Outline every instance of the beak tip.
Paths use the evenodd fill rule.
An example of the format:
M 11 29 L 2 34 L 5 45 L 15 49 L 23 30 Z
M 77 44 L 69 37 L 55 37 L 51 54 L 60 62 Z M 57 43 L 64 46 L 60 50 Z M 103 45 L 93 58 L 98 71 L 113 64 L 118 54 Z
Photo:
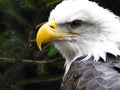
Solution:
M 39 44 L 38 47 L 40 51 L 42 51 L 41 44 Z
M 37 42 L 37 45 L 40 51 L 42 51 L 41 45 L 42 44 Z
M 39 47 L 40 51 L 42 51 L 42 49 L 43 48 Z

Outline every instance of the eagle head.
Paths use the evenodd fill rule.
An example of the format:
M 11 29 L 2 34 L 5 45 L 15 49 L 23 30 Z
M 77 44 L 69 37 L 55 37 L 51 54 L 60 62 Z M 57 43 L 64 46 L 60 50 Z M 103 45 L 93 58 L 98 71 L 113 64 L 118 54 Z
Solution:
M 95 61 L 99 61 L 99 58 L 102 58 L 105 62 L 106 60 L 106 53 L 109 53 L 115 55 L 115 56 L 120 55 L 120 49 L 119 51 L 120 43 L 120 24 L 119 17 L 115 15 L 109 10 L 105 9 L 102 7 L 101 7 L 96 3 L 91 1 L 85 0 L 64 0 L 64 1 L 56 6 L 50 13 L 50 15 L 47 23 L 44 24 L 38 31 L 36 38 L 37 44 L 40 49 L 41 49 L 41 44 L 43 43 L 50 42 L 52 41 L 57 49 L 58 49 L 63 56 L 66 60 L 66 65 L 67 69 L 68 69 L 71 63 L 79 57 L 84 56 L 86 57 L 82 59 L 82 61 L 87 60 L 91 57 L 93 57 Z

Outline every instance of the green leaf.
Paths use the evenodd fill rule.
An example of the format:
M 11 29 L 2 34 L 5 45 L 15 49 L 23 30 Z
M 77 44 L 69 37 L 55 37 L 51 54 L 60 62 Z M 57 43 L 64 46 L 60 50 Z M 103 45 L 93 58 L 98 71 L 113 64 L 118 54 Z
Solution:
M 52 46 L 51 46 L 48 53 L 48 56 L 51 57 L 57 54 L 58 51 L 55 49 L 57 48 L 55 48 Z
M 27 0 L 25 1 L 32 5 L 35 5 L 36 4 L 35 0 Z
M 46 73 L 45 70 L 45 64 L 38 64 L 37 72 L 39 76 L 40 74 L 40 76 Z
M 61 1 L 63 0 L 49 0 L 47 4 L 48 7 L 60 2 Z

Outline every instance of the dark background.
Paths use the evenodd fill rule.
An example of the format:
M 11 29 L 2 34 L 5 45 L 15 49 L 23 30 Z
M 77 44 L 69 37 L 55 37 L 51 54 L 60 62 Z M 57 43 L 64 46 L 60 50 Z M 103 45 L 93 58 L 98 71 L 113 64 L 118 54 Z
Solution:
M 64 71 L 64 60 L 57 50 L 51 44 L 45 44 L 41 47 L 43 48 L 42 52 L 40 52 L 36 44 L 35 39 L 38 28 L 45 22 L 47 21 L 49 14 L 49 13 L 58 3 L 62 1 L 63 0 L 0 0 L 0 90 L 59 90 L 61 84 Z M 120 0 L 90 0 L 96 2 L 100 5 L 106 8 L 107 8 L 113 12 L 117 15 L 120 16 Z

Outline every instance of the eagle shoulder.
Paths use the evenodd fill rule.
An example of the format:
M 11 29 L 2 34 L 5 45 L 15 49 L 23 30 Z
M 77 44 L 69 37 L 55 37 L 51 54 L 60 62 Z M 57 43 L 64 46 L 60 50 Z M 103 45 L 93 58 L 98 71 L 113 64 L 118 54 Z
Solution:
M 93 58 L 89 59 L 91 60 L 84 61 L 80 61 L 80 58 L 75 61 L 72 63 L 70 68 L 63 81 L 61 88 L 61 90 L 120 90 L 120 66 L 119 68 L 120 63 L 119 62 L 120 58 L 109 57 L 109 62 L 107 63 L 101 61 L 97 62 L 92 60 Z M 117 60 L 112 60 L 115 59 Z

